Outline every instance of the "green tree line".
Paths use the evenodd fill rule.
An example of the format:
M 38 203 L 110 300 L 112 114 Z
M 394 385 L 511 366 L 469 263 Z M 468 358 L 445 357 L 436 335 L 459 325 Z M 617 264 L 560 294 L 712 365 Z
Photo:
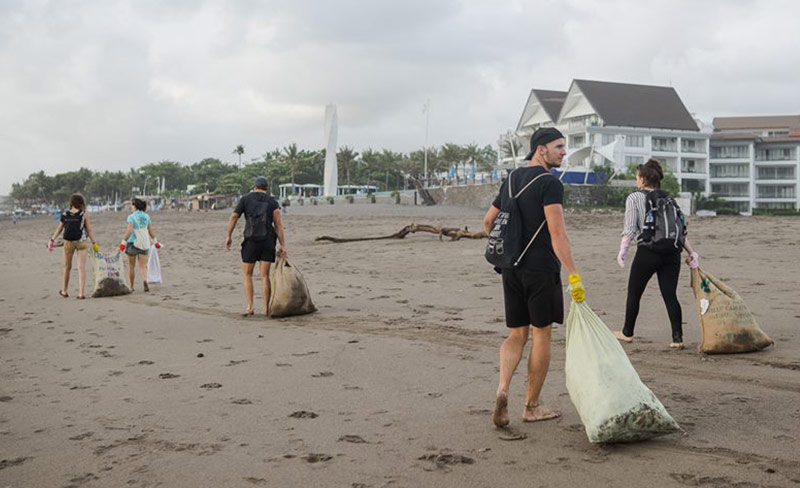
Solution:
M 265 176 L 276 194 L 278 185 L 286 183 L 307 184 L 322 184 L 326 150 L 299 149 L 295 143 L 270 151 L 244 165 L 240 160 L 246 149 L 239 144 L 233 152 L 239 156 L 239 164 L 227 163 L 215 158 L 209 158 L 187 165 L 172 161 L 161 161 L 125 171 L 94 171 L 84 168 L 50 176 L 41 171 L 29 175 L 23 182 L 12 184 L 11 198 L 24 204 L 41 203 L 63 205 L 72 193 L 81 192 L 94 204 L 108 204 L 127 199 L 136 194 L 161 194 L 160 182 L 164 181 L 163 194 L 169 196 L 208 192 L 227 194 L 240 194 L 249 191 L 256 176 Z M 385 191 L 405 188 L 409 178 L 424 178 L 425 153 L 423 149 L 405 153 L 367 148 L 359 151 L 349 146 L 341 146 L 337 153 L 339 185 L 373 185 Z M 497 152 L 490 146 L 448 144 L 428 149 L 427 154 L 428 177 L 437 179 L 446 178 L 451 167 L 458 167 L 461 181 L 470 173 L 469 169 L 474 166 L 476 172 L 491 172 L 497 161 Z

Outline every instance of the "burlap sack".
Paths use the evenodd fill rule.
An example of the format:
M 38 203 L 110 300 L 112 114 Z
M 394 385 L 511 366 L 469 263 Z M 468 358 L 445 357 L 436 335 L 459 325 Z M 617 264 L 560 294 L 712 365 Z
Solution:
M 691 271 L 691 284 L 696 301 L 702 332 L 702 338 L 698 350 L 703 353 L 712 354 L 741 353 L 761 350 L 773 344 L 772 340 L 761 330 L 752 314 L 739 294 L 718 279 L 698 268 Z
M 307 286 L 299 270 L 284 258 L 279 257 L 272 270 L 270 277 L 270 284 L 269 315 L 273 317 L 283 317 L 295 315 L 301 315 L 315 312 L 316 308 L 313 303 Z

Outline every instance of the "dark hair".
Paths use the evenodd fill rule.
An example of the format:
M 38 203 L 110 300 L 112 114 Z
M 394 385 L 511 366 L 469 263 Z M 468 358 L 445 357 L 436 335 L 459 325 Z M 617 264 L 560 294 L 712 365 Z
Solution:
M 76 208 L 82 211 L 86 210 L 85 209 L 85 200 L 83 196 L 79 193 L 75 193 L 70 196 L 69 202 L 70 208 Z
M 644 181 L 645 185 L 658 190 L 661 186 L 661 182 L 664 178 L 664 174 L 660 164 L 657 160 L 651 158 L 644 164 L 638 166 L 637 171 Z
M 133 204 L 136 209 L 137 210 L 141 211 L 145 211 L 147 207 L 147 202 L 143 200 L 138 198 L 134 198 L 132 201 Z

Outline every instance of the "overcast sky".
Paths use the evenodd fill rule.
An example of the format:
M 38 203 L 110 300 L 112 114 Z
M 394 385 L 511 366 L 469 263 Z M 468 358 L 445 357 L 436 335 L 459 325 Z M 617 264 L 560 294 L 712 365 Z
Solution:
M 690 110 L 709 122 L 714 115 L 800 114 L 800 2 L 790 0 L 650 1 L 632 0 L 504 1 L 366 0 L 270 1 L 108 0 L 82 1 L 0 0 L 0 194 L 7 194 L 12 184 L 41 169 L 50 174 L 84 167 L 116 170 L 167 159 L 190 164 L 208 156 L 235 162 L 234 146 L 245 145 L 245 161 L 293 141 L 305 148 L 322 148 L 324 106 L 330 101 L 339 107 L 339 144 L 408 151 L 423 147 L 425 136 L 424 101 L 430 97 L 430 145 L 448 142 L 495 144 L 499 134 L 515 126 L 531 88 L 566 90 L 573 78 L 674 86 Z

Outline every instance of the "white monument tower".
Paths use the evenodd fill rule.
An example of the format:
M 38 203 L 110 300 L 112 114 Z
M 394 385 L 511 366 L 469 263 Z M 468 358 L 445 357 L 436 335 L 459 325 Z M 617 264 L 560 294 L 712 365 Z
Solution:
M 324 131 L 326 153 L 324 171 L 324 179 L 323 183 L 324 189 L 324 196 L 336 196 L 338 188 L 338 166 L 336 157 L 337 153 L 338 121 L 336 105 L 330 104 L 326 106 L 325 114 Z

